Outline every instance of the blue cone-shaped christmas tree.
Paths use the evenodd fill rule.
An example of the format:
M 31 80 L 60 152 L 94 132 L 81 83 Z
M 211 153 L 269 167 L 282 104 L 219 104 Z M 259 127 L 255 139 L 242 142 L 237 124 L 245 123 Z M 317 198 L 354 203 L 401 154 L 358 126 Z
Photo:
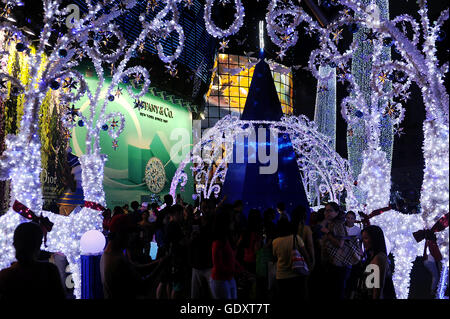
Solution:
M 258 134 L 258 127 L 269 127 L 265 125 L 255 125 L 256 144 L 247 138 L 234 142 L 233 155 L 233 163 L 228 164 L 228 169 L 222 190 L 221 197 L 226 196 L 226 203 L 232 203 L 237 200 L 242 200 L 244 204 L 244 214 L 248 214 L 249 209 L 256 208 L 262 211 L 268 208 L 276 208 L 277 203 L 281 202 L 285 204 L 288 214 L 298 205 L 305 207 L 307 212 L 307 220 L 309 220 L 309 206 L 296 160 L 296 156 L 290 138 L 288 134 L 279 134 L 276 138 L 277 142 L 274 154 L 270 154 L 270 129 L 265 130 L 265 139 L 263 134 Z M 275 121 L 279 121 L 283 115 L 281 106 L 269 66 L 262 59 L 256 66 L 241 120 Z M 269 162 L 260 161 L 261 156 L 258 152 L 262 145 L 266 146 L 261 150 L 266 150 L 265 155 L 269 155 Z M 244 149 L 243 160 L 237 161 L 236 152 Z M 268 167 L 275 165 L 274 173 L 267 173 Z

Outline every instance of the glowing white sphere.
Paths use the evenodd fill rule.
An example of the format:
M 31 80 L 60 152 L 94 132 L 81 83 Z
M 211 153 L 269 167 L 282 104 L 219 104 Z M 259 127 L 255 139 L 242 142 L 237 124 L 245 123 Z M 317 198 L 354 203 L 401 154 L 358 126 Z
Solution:
M 80 244 L 81 254 L 84 255 L 93 255 L 100 254 L 102 253 L 106 243 L 106 241 L 105 237 L 100 231 L 96 230 L 89 230 L 83 234 L 80 240 Z

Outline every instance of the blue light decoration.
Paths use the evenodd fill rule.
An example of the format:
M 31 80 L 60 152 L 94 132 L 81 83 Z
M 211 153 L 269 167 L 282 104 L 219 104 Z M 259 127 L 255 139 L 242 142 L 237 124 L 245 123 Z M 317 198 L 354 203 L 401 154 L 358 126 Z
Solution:
M 100 264 L 101 254 L 97 255 L 81 255 L 81 299 L 103 299 L 103 286 L 101 280 L 100 268 Z
M 157 253 L 158 249 L 158 246 L 156 242 L 154 241 L 153 241 L 149 244 L 151 244 L 150 251 L 150 257 L 153 259 L 151 260 L 156 260 Z
M 268 208 L 274 208 L 278 202 L 284 202 L 289 213 L 297 206 L 303 206 L 309 212 L 309 204 L 302 181 L 291 139 L 288 134 L 271 133 L 270 124 L 259 124 L 254 127 L 256 136 L 253 141 L 247 137 L 235 140 L 233 150 L 233 162 L 228 164 L 228 168 L 220 197 L 226 196 L 225 202 L 232 203 L 237 200 L 244 200 L 244 214 L 248 214 L 250 209 L 255 208 L 262 211 Z M 271 73 L 270 66 L 262 59 L 256 65 L 241 120 L 250 121 L 280 121 L 283 115 L 281 106 Z M 262 162 L 259 152 L 263 151 L 267 155 L 274 151 L 275 141 L 277 142 L 274 156 L 270 156 L 270 161 L 277 159 L 277 165 L 273 173 L 265 172 L 260 170 L 272 164 Z M 258 134 L 259 128 L 265 128 L 265 134 Z M 309 223 L 309 213 L 305 222 Z M 238 153 L 237 149 L 244 151 Z
M 53 90 L 58 90 L 60 86 L 60 83 L 57 81 L 55 80 L 50 83 L 50 88 Z
M 437 290 L 436 299 L 449 299 L 445 297 L 445 293 L 448 281 L 448 266 L 447 264 L 443 264 L 440 278 Z
M 372 90 L 370 83 L 371 69 L 371 60 L 366 58 L 373 54 L 373 43 L 368 35 L 371 31 L 366 27 L 360 26 L 358 30 L 354 35 L 354 40 L 357 45 L 353 55 L 351 73 L 364 95 L 367 105 L 370 105 Z M 368 143 L 368 137 L 362 113 L 358 109 L 358 105 L 354 105 L 354 115 L 359 118 L 355 125 L 349 126 L 348 129 L 352 131 L 352 135 L 347 135 L 347 141 L 348 157 L 355 182 L 361 172 L 363 161 L 363 151 L 366 150 Z M 392 163 L 393 144 L 394 136 L 393 124 L 389 115 L 383 115 L 380 121 L 380 145 L 383 152 L 385 152 L 389 165 L 390 170 Z M 389 19 L 389 11 L 388 0 L 375 0 L 380 12 L 380 19 Z M 382 60 L 387 61 L 391 60 L 391 47 L 396 47 L 391 43 L 386 43 L 382 49 Z M 357 186 L 355 192 L 358 199 L 361 203 L 364 202 L 364 196 Z M 386 91 L 393 89 L 390 81 L 385 81 L 384 86 Z M 388 101 L 379 101 L 378 107 L 381 108 Z M 372 2 L 369 0 L 362 0 L 361 3 L 368 5 Z
M 355 116 L 359 118 L 361 118 L 365 115 L 364 114 L 362 111 L 358 110 L 355 111 Z
M 18 52 L 22 52 L 26 50 L 26 46 L 22 43 L 20 42 L 16 44 L 16 49 Z

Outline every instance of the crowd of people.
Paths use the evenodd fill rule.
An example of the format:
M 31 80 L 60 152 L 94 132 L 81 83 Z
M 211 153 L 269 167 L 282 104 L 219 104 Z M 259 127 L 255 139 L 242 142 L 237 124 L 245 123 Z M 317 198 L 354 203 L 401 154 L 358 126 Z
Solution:
M 207 299 L 272 300 L 356 299 L 371 299 L 394 298 L 392 282 L 392 269 L 387 253 L 383 231 L 377 226 L 367 226 L 362 229 L 356 225 L 356 214 L 351 211 L 345 212 L 336 202 L 330 202 L 316 212 L 309 214 L 301 205 L 288 213 L 284 203 L 278 203 L 276 207 L 261 211 L 254 209 L 245 214 L 242 200 L 229 205 L 212 199 L 203 199 L 197 207 L 186 203 L 178 196 L 175 200 L 169 195 L 165 195 L 163 205 L 133 202 L 128 205 L 114 207 L 103 212 L 103 232 L 108 240 L 100 261 L 100 271 L 105 299 Z M 52 283 L 35 282 L 52 289 L 54 298 L 65 298 L 56 278 L 60 275 L 54 265 L 44 265 L 37 260 L 42 239 L 42 233 L 37 225 L 26 223 L 18 226 L 14 235 L 14 244 L 17 262 L 0 272 L 0 298 L 14 297 L 24 291 L 26 283 L 23 279 L 41 272 L 40 280 Z M 300 273 L 294 269 L 293 251 L 297 251 L 306 272 Z M 157 255 L 152 257 L 151 248 L 157 244 Z

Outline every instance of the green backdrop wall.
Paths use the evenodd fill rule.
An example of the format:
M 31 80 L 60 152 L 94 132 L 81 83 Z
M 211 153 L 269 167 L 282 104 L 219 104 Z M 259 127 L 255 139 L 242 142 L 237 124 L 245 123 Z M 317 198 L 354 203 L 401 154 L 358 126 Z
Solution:
M 103 130 L 100 134 L 100 142 L 102 153 L 108 155 L 108 160 L 105 165 L 105 174 L 103 183 L 108 207 L 112 208 L 136 200 L 140 202 L 149 201 L 153 194 L 159 195 L 161 199 L 165 194 L 169 193 L 171 181 L 179 163 L 175 156 L 171 156 L 171 148 L 182 145 L 180 136 L 170 136 L 175 132 L 184 132 L 189 137 L 176 154 L 180 155 L 184 152 L 189 152 L 192 148 L 192 114 L 188 109 L 148 93 L 136 101 L 127 92 L 125 86 L 121 84 L 122 92 L 121 96 L 116 96 L 114 101 L 108 104 L 106 111 L 108 113 L 120 111 L 125 116 L 125 127 L 118 139 L 118 147 L 115 151 L 112 147 L 113 139 Z M 74 154 L 79 156 L 85 153 L 86 127 L 75 126 L 72 130 L 70 145 Z M 188 181 L 184 189 L 178 191 L 181 195 L 184 201 L 192 203 L 193 183 Z M 87 96 L 74 105 L 89 119 L 89 106 Z M 95 76 L 87 76 L 86 81 L 92 93 L 96 91 L 98 80 Z M 102 96 L 106 95 L 106 84 Z M 147 170 L 149 182 L 145 180 Z M 141 104 L 137 108 L 137 102 Z

